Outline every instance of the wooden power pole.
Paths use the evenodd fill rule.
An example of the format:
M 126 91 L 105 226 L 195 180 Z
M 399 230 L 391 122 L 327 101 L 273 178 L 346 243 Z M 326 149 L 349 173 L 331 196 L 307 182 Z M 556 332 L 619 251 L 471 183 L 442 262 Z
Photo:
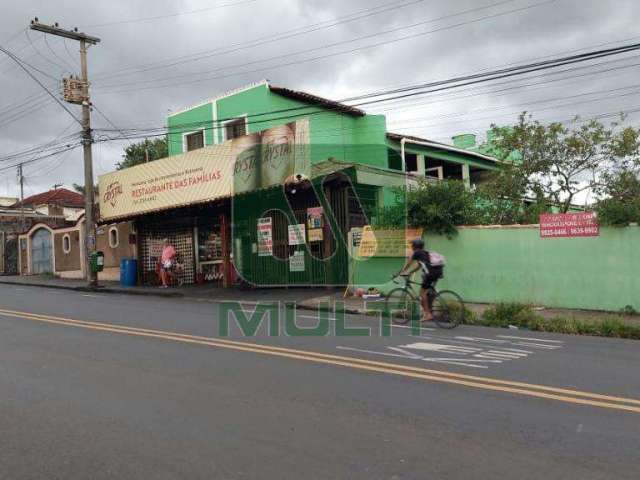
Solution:
M 81 75 L 80 79 L 74 78 L 64 79 L 64 95 L 67 102 L 78 104 L 82 105 L 82 117 L 85 189 L 85 259 L 87 280 L 90 287 L 97 287 L 97 273 L 91 270 L 91 258 L 96 249 L 96 232 L 94 208 L 94 186 L 92 156 L 92 149 L 93 139 L 91 127 L 91 104 L 90 99 L 87 60 L 87 51 L 88 45 L 95 45 L 100 42 L 100 39 L 78 31 L 78 29 L 70 30 L 60 29 L 57 23 L 52 26 L 40 23 L 36 17 L 31 23 L 30 29 L 78 41 L 80 45 L 80 55 Z
M 20 212 L 21 216 L 20 227 L 20 233 L 25 233 L 24 231 L 26 226 L 25 222 L 24 209 L 24 184 L 23 167 L 22 163 L 18 165 L 18 175 L 20 187 Z

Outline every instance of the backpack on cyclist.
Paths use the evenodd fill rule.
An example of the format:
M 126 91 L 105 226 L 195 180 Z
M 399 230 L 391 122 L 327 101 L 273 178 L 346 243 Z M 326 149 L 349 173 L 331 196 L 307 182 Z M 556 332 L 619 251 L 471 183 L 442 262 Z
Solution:
M 443 267 L 446 265 L 446 261 L 445 257 L 441 254 L 437 252 L 433 251 L 429 251 L 429 257 L 431 265 L 435 267 Z

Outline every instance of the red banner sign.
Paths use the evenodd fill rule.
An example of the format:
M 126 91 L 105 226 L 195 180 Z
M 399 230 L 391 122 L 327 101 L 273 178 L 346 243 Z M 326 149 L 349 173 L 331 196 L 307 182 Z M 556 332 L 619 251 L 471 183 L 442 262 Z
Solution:
M 540 238 L 590 237 L 599 236 L 600 232 L 596 212 L 580 212 L 578 213 L 556 214 L 544 214 L 540 216 Z

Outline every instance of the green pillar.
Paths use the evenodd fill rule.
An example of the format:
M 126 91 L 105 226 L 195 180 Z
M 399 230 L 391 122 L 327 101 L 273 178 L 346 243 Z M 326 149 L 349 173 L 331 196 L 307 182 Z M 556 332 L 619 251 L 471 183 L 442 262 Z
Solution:
M 469 165 L 465 163 L 465 164 L 462 165 L 462 179 L 464 183 L 466 188 L 469 189 L 471 188 L 470 169 Z

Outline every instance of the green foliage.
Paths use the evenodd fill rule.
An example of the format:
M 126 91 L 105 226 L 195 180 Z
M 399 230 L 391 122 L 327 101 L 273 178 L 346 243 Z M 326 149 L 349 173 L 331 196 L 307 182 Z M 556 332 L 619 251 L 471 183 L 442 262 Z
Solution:
M 639 313 L 632 305 L 626 305 L 626 306 L 622 308 L 620 312 L 622 315 L 629 316 L 636 316 L 640 315 L 640 311 Z
M 456 226 L 469 223 L 469 219 L 475 215 L 476 201 L 474 194 L 466 189 L 462 181 L 447 180 L 439 182 L 431 182 L 424 180 L 419 183 L 418 187 L 407 192 L 407 221 L 410 226 L 419 227 L 424 227 L 427 232 L 451 236 L 457 234 Z
M 579 127 L 568 128 L 559 122 L 546 125 L 534 120 L 524 112 L 516 125 L 507 127 L 493 126 L 490 136 L 492 140 L 491 151 L 506 164 L 484 187 L 484 195 L 505 207 L 501 218 L 499 214 L 497 223 L 518 222 L 532 216 L 538 210 L 547 208 L 551 205 L 559 206 L 561 212 L 567 212 L 578 194 L 587 191 L 598 192 L 612 176 L 612 172 L 628 171 L 640 161 L 640 131 L 630 127 L 622 128 L 616 123 L 608 127 L 593 119 Z M 522 198 L 534 198 L 537 205 L 532 211 L 522 205 Z M 518 153 L 516 162 L 514 152 Z
M 585 321 L 570 317 L 559 316 L 547 319 L 534 312 L 530 306 L 517 303 L 500 303 L 487 308 L 477 323 L 486 326 L 506 328 L 510 326 L 536 331 L 570 334 L 600 336 L 633 339 L 640 339 L 640 326 L 629 324 L 618 318 L 607 318 L 601 321 Z
M 395 196 L 393 205 L 383 207 L 378 209 L 375 213 L 371 222 L 372 226 L 383 229 L 405 229 L 407 226 L 407 208 L 406 189 L 397 187 L 393 189 Z
M 476 199 L 474 193 L 467 190 L 462 181 L 449 180 L 434 182 L 420 179 L 418 185 L 410 189 L 399 188 L 395 189 L 396 198 L 394 204 L 378 210 L 373 220 L 372 225 L 382 228 L 403 228 L 408 227 L 424 228 L 427 232 L 451 236 L 457 234 L 456 226 L 466 224 L 475 219 Z
M 511 325 L 522 327 L 526 327 L 532 322 L 537 321 L 537 316 L 533 311 L 530 306 L 517 303 L 499 303 L 488 308 L 483 315 L 484 324 L 489 326 L 500 327 L 507 327 Z
M 602 191 L 604 198 L 599 201 L 596 208 L 598 213 L 599 220 L 601 225 L 622 226 L 627 226 L 631 223 L 640 223 L 640 180 L 637 175 L 630 171 L 624 171 L 611 177 Z
M 85 195 L 85 187 L 86 186 L 75 183 L 73 183 L 73 189 L 77 192 L 83 195 Z M 99 189 L 97 183 L 94 187 L 94 194 L 98 194 Z
M 168 157 L 168 143 L 166 138 L 152 139 L 154 140 L 145 139 L 144 141 L 137 143 L 133 143 L 126 147 L 124 155 L 122 156 L 123 160 L 117 164 L 117 170 L 120 170 L 142 164 L 147 162 L 147 155 L 148 157 L 148 161 L 152 161 Z

